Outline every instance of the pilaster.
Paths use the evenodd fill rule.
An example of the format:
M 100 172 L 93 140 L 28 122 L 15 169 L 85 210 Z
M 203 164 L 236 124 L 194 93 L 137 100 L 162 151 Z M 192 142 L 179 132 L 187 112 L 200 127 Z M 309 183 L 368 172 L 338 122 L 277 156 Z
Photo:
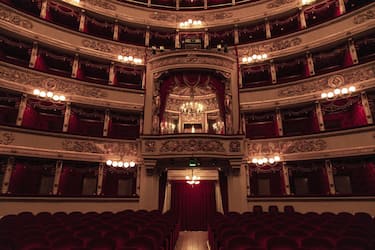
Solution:
M 17 126 L 21 126 L 23 121 L 24 112 L 26 108 L 27 102 L 27 95 L 25 94 L 23 94 L 21 98 L 18 110 L 18 112 L 16 124 Z
M 10 178 L 11 180 L 12 172 L 14 167 L 15 161 L 14 157 L 9 157 L 7 163 L 7 164 L 3 178 L 2 185 L 1 193 L 3 194 L 7 194 L 9 190 Z
M 62 160 L 58 160 L 56 163 L 56 169 L 54 179 L 53 192 L 52 190 L 53 195 L 57 195 L 58 193 L 59 186 L 61 174 L 62 172 L 63 163 Z

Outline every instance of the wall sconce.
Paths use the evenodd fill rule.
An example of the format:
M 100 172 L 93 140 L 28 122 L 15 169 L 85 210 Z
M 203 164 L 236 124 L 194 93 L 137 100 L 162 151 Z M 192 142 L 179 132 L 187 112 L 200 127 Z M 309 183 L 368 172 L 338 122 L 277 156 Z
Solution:
M 38 97 L 45 98 L 49 98 L 56 102 L 61 101 L 65 101 L 66 99 L 67 98 L 63 95 L 59 95 L 55 94 L 51 91 L 47 91 L 36 89 L 34 89 L 33 92 L 34 95 Z
M 332 99 L 336 98 L 340 96 L 347 95 L 349 95 L 355 92 L 356 90 L 355 86 L 350 86 L 349 88 L 345 87 L 341 88 L 342 89 L 337 88 L 332 91 L 327 92 L 323 92 L 321 95 L 321 98 L 324 99 Z

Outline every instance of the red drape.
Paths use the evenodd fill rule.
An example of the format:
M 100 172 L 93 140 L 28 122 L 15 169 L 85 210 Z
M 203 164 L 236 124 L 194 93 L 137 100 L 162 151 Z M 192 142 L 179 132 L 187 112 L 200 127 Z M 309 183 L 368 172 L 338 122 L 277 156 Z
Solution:
M 179 218 L 182 230 L 195 231 L 206 231 L 208 222 L 210 221 L 210 217 L 216 212 L 215 189 L 215 181 L 201 181 L 200 184 L 192 186 L 188 184 L 184 181 L 173 181 L 172 184 L 171 205 L 171 209 Z

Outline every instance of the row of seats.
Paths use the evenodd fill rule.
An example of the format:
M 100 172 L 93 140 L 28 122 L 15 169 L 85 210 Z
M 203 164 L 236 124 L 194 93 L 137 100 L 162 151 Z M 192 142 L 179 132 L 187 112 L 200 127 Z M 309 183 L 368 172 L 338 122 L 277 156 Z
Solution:
M 82 213 L 80 212 L 73 212 L 69 214 L 62 212 L 52 213 L 44 212 L 34 215 L 29 212 L 23 212 L 17 215 L 7 215 L 0 219 L 0 250 L 62 249 L 66 250 L 73 249 L 110 250 L 115 250 L 119 249 L 124 250 L 138 249 L 151 250 L 173 250 L 178 236 L 179 228 L 176 218 L 171 212 L 162 214 L 157 210 L 152 211 L 140 210 L 136 211 L 131 210 L 127 210 L 116 213 L 108 212 L 99 213 L 93 212 Z
M 121 22 L 108 17 L 99 17 L 96 13 L 84 12 L 80 12 L 79 8 L 53 1 L 47 1 L 46 14 L 42 11 L 42 6 L 38 1 L 30 0 L 1 0 L 1 2 L 36 16 L 40 16 L 44 19 L 70 29 L 111 40 L 115 40 L 126 43 L 143 46 L 146 44 L 146 32 L 147 28 Z M 249 23 L 243 23 L 238 26 L 239 44 L 244 44 L 267 39 L 271 37 L 277 37 L 295 32 L 306 27 L 312 27 L 316 25 L 333 19 L 341 15 L 340 5 L 339 0 L 327 0 L 302 9 L 298 12 L 294 11 L 290 11 L 281 17 L 269 18 L 270 37 L 268 37 L 266 29 L 267 25 L 265 21 L 261 21 Z M 169 49 L 175 48 L 175 41 L 176 31 L 173 29 L 163 30 L 152 27 L 150 30 L 149 43 L 152 46 L 163 46 Z M 234 27 L 226 27 L 207 31 L 210 38 L 210 47 L 215 48 L 222 41 L 229 46 L 233 46 L 235 42 L 234 35 Z M 344 1 L 344 9 L 348 12 L 371 3 L 371 0 L 353 1 Z M 117 24 L 118 28 L 114 28 Z M 301 20 L 302 15 L 304 19 Z
M 294 211 L 293 207 L 287 206 L 284 212 L 279 212 L 277 206 L 271 206 L 268 212 L 264 212 L 261 206 L 254 206 L 253 211 L 241 214 L 234 212 L 230 212 L 225 215 L 218 213 L 211 222 L 209 226 L 209 241 L 211 249 L 218 250 L 299 250 L 315 249 L 316 250 L 369 250 L 374 249 L 375 229 L 375 220 L 368 213 L 361 213 L 351 214 L 346 212 L 342 212 L 337 214 L 327 212 L 320 214 L 313 212 L 303 214 Z

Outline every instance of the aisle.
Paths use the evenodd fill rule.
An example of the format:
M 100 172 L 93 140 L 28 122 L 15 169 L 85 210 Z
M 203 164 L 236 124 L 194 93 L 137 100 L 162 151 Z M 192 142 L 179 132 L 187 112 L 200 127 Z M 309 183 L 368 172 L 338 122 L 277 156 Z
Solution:
M 208 235 L 206 231 L 183 231 L 185 232 L 180 232 L 179 237 L 179 238 L 176 245 L 175 250 L 207 250 L 207 241 Z

